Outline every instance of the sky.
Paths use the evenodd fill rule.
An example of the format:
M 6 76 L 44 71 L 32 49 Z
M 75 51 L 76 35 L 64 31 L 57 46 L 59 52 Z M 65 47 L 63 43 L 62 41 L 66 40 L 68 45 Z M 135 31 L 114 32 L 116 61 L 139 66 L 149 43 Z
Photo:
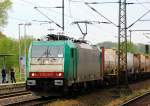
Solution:
M 18 33 L 18 24 L 23 23 L 31 23 L 31 26 L 26 26 L 27 35 L 31 36 L 35 38 L 41 38 L 50 33 L 62 33 L 62 29 L 57 27 L 54 23 L 48 24 L 50 23 L 36 22 L 39 21 L 50 21 L 49 19 L 53 20 L 54 21 L 60 25 L 62 25 L 62 20 L 61 9 L 59 8 L 53 8 L 51 7 L 61 6 L 62 4 L 62 0 L 12 0 L 13 4 L 11 9 L 8 12 L 8 23 L 4 29 L 3 28 L 3 33 L 12 38 L 17 39 L 18 39 L 19 34 Z M 119 0 L 64 0 L 65 2 L 65 32 L 64 30 L 65 35 L 76 38 L 77 39 L 82 37 L 82 35 L 79 29 L 76 24 L 73 24 L 74 21 L 83 21 L 87 20 L 89 21 L 93 21 L 108 22 L 105 19 L 93 11 L 87 6 L 83 3 L 86 2 L 116 2 Z M 99 24 L 95 23 L 96 24 L 88 24 L 87 31 L 88 29 L 85 39 L 94 44 L 101 42 L 108 41 L 117 42 L 118 40 L 117 35 L 118 37 L 118 28 L 115 26 L 111 24 L 102 24 L 104 23 Z M 140 4 L 141 2 L 150 2 L 150 0 L 127 0 L 127 2 L 130 2 L 139 3 L 139 4 L 127 5 L 127 26 L 129 26 L 130 25 L 150 9 L 150 3 L 148 3 Z M 91 4 L 90 6 L 94 7 L 95 9 L 106 17 L 114 23 L 118 25 L 118 6 L 117 2 L 112 4 Z M 131 33 L 132 37 L 131 38 L 133 43 L 139 43 L 150 44 L 150 39 L 148 39 L 148 37 L 150 38 L 150 31 L 148 32 L 143 32 L 145 31 L 139 32 L 134 31 Z M 129 30 L 150 30 L 150 21 L 139 21 L 130 28 Z M 142 20 L 149 19 L 150 19 L 150 13 L 148 14 L 142 18 Z M 25 27 L 21 26 L 21 36 L 24 36 L 24 28 Z M 45 14 L 48 18 L 47 18 L 34 8 L 34 7 L 38 7 L 38 10 Z M 85 30 L 85 28 L 84 24 L 80 24 L 82 29 Z M 127 35 L 129 36 L 129 31 Z M 54 30 L 49 30 L 49 29 L 53 29 Z

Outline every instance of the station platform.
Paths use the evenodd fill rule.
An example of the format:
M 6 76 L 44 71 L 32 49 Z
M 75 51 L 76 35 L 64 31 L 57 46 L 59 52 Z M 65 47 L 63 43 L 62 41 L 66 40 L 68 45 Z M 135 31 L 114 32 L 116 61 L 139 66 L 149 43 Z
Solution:
M 12 83 L 8 82 L 10 83 L 0 83 L 0 86 L 4 86 L 7 85 L 5 86 L 10 85 L 19 85 L 17 84 L 21 85 L 19 84 L 25 84 L 25 82 L 20 82 Z
M 25 82 L 19 82 L 15 83 L 6 83 L 0 84 L 0 94 L 8 93 L 13 92 L 21 91 L 26 89 L 25 84 Z

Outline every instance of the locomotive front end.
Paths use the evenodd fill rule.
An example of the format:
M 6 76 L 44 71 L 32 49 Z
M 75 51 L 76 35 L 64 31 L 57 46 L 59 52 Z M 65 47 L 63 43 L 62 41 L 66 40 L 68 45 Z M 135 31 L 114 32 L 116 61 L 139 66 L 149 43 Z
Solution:
M 54 94 L 60 91 L 59 87 L 60 88 L 62 88 L 64 84 L 64 46 L 56 43 L 51 44 L 48 42 L 34 42 L 31 47 L 29 55 L 28 71 L 27 84 L 27 89 L 31 91 L 37 95 L 43 96 L 50 95 L 56 95 Z

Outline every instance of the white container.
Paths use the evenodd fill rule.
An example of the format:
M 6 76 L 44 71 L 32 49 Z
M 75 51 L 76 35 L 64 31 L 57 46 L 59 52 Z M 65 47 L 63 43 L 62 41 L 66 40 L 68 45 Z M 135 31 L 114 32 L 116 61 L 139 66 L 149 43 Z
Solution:
M 139 73 L 140 69 L 140 54 L 134 54 L 133 57 L 133 61 L 134 71 L 135 73 Z
M 133 63 L 134 65 L 133 60 L 133 54 L 131 53 L 127 53 L 127 69 L 129 73 L 134 73 L 134 68 L 133 65 L 134 67 Z

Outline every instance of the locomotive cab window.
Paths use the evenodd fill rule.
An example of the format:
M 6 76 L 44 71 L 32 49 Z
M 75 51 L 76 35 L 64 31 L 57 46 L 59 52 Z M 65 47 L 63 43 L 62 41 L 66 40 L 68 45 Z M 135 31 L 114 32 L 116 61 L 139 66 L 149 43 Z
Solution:
M 33 46 L 32 49 L 32 55 L 31 64 L 50 64 L 50 62 L 54 62 L 58 61 L 59 58 L 59 60 L 64 57 L 64 47 L 62 46 L 45 46 L 41 45 L 43 46 Z
M 47 57 L 45 58 L 52 57 L 57 57 L 55 58 L 59 57 L 63 57 L 64 47 L 62 46 L 33 46 L 32 49 L 32 57 L 34 58 L 39 57 L 43 58 L 41 57 Z

